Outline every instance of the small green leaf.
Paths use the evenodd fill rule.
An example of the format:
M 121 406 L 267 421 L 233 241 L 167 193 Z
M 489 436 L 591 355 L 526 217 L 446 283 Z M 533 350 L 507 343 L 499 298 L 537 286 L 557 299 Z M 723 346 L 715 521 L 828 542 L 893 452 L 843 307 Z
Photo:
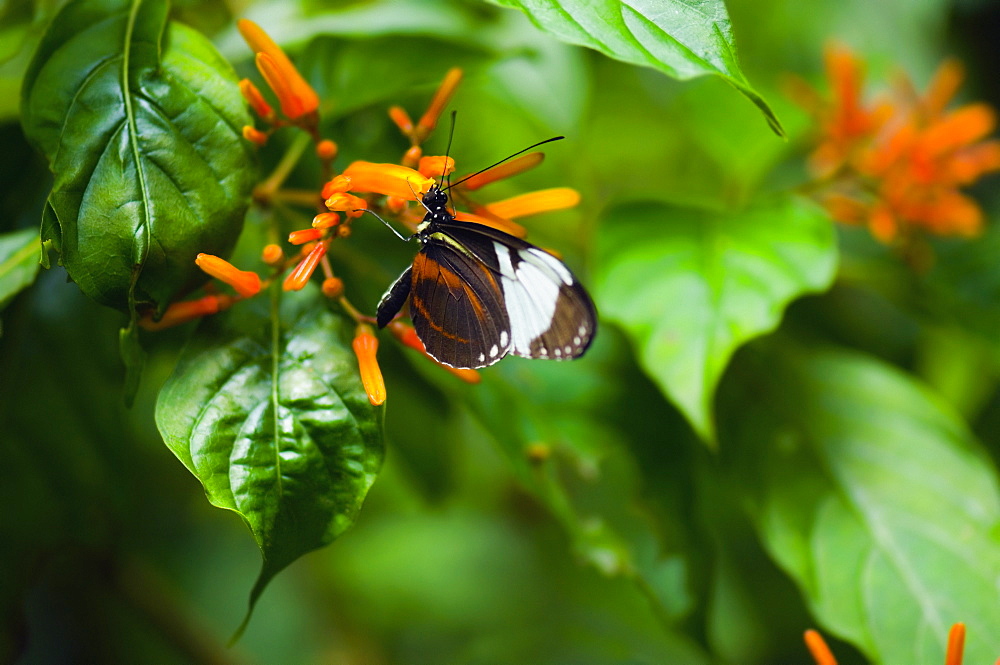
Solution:
M 959 620 L 967 625 L 965 657 L 970 664 L 994 661 L 1000 624 L 997 582 L 1000 578 L 1000 493 L 995 469 L 959 418 L 906 375 L 878 361 L 853 353 L 829 350 L 797 353 L 786 344 L 766 346 L 763 353 L 746 355 L 719 402 L 729 425 L 720 435 L 736 485 L 744 487 L 760 537 L 778 563 L 795 579 L 824 627 L 852 642 L 876 663 L 934 665 L 942 662 L 949 627 Z
M 784 131 L 774 112 L 759 94 L 749 85 L 738 64 L 730 20 L 723 0 L 670 0 L 664 3 L 653 0 L 602 0 L 598 2 L 577 0 L 495 0 L 499 4 L 520 9 L 538 26 L 567 42 L 592 48 L 618 60 L 655 68 L 674 78 L 687 79 L 705 75 L 719 75 L 753 102 L 762 112 L 775 133 L 784 137 Z
M 805 293 L 823 290 L 831 283 L 837 261 L 836 239 L 832 226 L 820 209 L 799 198 L 784 198 L 734 215 L 670 207 L 654 204 L 619 207 L 604 219 L 600 233 L 603 257 L 596 280 L 597 306 L 605 318 L 620 322 L 638 347 L 640 363 L 707 441 L 714 441 L 712 406 L 715 388 L 733 352 L 743 343 L 776 327 L 788 302 Z
M 332 314 L 313 288 L 286 295 L 279 314 L 275 295 L 269 313 L 262 297 L 202 322 L 160 394 L 156 411 L 157 424 L 168 447 L 202 483 L 211 504 L 239 513 L 249 526 L 263 555 L 263 567 L 251 595 L 251 609 L 270 578 L 298 557 L 331 542 L 353 523 L 383 461 L 383 410 L 372 407 L 360 382 L 356 359 L 350 347 L 352 327 L 344 317 Z
M 0 235 L 0 311 L 10 302 L 16 294 L 33 283 L 40 267 L 39 262 L 40 243 L 37 229 L 24 229 Z
M 60 262 L 86 294 L 104 304 L 128 311 L 133 301 L 163 309 L 178 292 L 202 277 L 194 263 L 196 253 L 228 254 L 239 233 L 254 175 L 249 145 L 241 137 L 241 127 L 249 122 L 233 71 L 204 37 L 184 26 L 168 22 L 166 0 L 74 0 L 56 16 L 36 52 L 23 85 L 22 121 L 26 136 L 46 155 L 55 178 L 42 231 L 61 253 Z

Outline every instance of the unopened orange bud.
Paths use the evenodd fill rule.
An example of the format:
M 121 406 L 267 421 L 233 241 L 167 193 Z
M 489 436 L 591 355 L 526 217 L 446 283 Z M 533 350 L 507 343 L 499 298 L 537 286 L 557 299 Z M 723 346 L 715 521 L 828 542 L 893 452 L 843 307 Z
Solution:
M 338 146 L 334 141 L 327 139 L 323 139 L 316 144 L 316 154 L 319 159 L 326 161 L 332 161 L 336 156 L 338 152 Z
M 284 252 L 280 246 L 272 243 L 265 246 L 262 251 L 262 260 L 266 265 L 275 266 L 281 263 L 284 259 Z
M 351 189 L 351 178 L 344 175 L 336 175 L 329 181 L 325 183 L 321 191 L 321 195 L 324 200 L 329 198 L 335 194 L 347 192 Z
M 512 219 L 545 212 L 573 207 L 579 203 L 580 197 L 576 190 L 569 188 L 554 188 L 529 193 L 485 205 L 485 209 L 491 213 L 505 219 Z
M 261 281 L 257 273 L 250 271 L 242 271 L 220 257 L 203 253 L 199 253 L 196 258 L 196 264 L 207 274 L 231 286 L 242 297 L 246 298 L 257 294 L 261 288 Z
M 139 321 L 139 325 L 144 329 L 150 331 L 158 331 L 188 322 L 229 308 L 237 299 L 232 296 L 224 294 L 206 296 L 197 300 L 172 303 L 158 321 L 154 321 L 150 316 L 144 316 Z
M 305 81 L 283 51 L 258 25 L 246 19 L 241 19 L 237 24 L 239 31 L 250 46 L 257 54 L 257 66 L 282 104 L 282 112 L 290 119 L 297 119 L 306 114 L 314 112 L 318 108 L 319 102 L 318 96 L 311 86 Z
M 954 623 L 949 632 L 945 663 L 945 665 L 962 665 L 966 629 L 964 623 Z
M 269 103 L 265 100 L 258 88 L 248 79 L 242 79 L 239 83 L 240 90 L 243 97 L 248 102 L 255 113 L 261 118 L 267 120 L 273 118 L 273 110 Z
M 386 399 L 386 391 L 383 377 L 377 361 L 376 355 L 378 347 L 378 341 L 370 326 L 362 324 L 358 326 L 352 347 L 358 359 L 361 378 L 363 386 L 372 405 L 378 406 L 384 403 Z
M 443 177 L 455 171 L 455 164 L 453 158 L 444 156 L 426 156 L 419 159 L 418 171 L 423 175 L 429 178 Z
M 820 634 L 814 630 L 810 629 L 805 631 L 804 636 L 805 643 L 817 665 L 837 665 L 836 660 Z
M 326 199 L 325 204 L 329 210 L 349 213 L 356 210 L 362 210 L 367 209 L 368 205 L 364 199 L 348 193 L 335 193 L 330 198 Z
M 454 68 L 449 70 L 430 103 L 426 111 L 418 123 L 418 132 L 419 140 L 423 139 L 434 129 L 439 118 L 445 107 L 457 88 L 462 78 L 462 69 Z
M 346 224 L 337 227 L 337 236 L 340 238 L 348 238 L 351 234 L 351 227 Z M 355 211 L 346 213 L 348 217 L 357 217 L 362 215 L 364 211 Z
M 518 157 L 498 166 L 493 167 L 482 173 L 470 177 L 459 186 L 468 191 L 473 191 L 493 182 L 519 174 L 538 166 L 544 159 L 545 155 L 541 152 L 533 152 Z
M 398 106 L 391 106 L 388 112 L 390 119 L 393 121 L 404 135 L 409 136 L 413 130 L 413 123 L 408 114 L 404 109 Z
M 284 281 L 283 286 L 283 290 L 288 291 L 297 291 L 302 289 L 307 283 L 327 250 L 327 244 L 322 242 L 316 244 L 313 248 L 299 263 L 289 274 Z
M 404 154 L 402 161 L 402 165 L 411 168 L 416 168 L 419 164 L 419 162 L 423 154 L 422 149 L 418 144 L 410 147 Z
M 387 197 L 386 204 L 387 209 L 394 214 L 399 215 L 406 211 L 409 203 L 406 199 L 398 197 Z
M 250 125 L 245 125 L 242 130 L 242 134 L 245 139 L 259 146 L 264 146 L 267 142 L 268 138 L 267 134 L 258 130 Z
M 321 229 L 311 228 L 290 232 L 288 239 L 289 244 L 300 245 L 310 242 L 320 240 L 323 236 L 323 232 Z
M 340 223 L 340 215 L 335 212 L 329 212 L 325 213 L 320 213 L 313 218 L 312 225 L 314 229 L 324 229 L 333 227 Z
M 351 185 L 352 191 L 363 192 L 369 192 L 414 200 L 423 196 L 430 188 L 434 184 L 433 180 L 408 167 L 395 164 L 383 164 L 361 161 L 356 161 L 347 167 L 343 174 L 351 178 Z
M 331 277 L 324 280 L 322 284 L 322 292 L 324 296 L 330 299 L 338 298 L 343 295 L 344 288 L 343 281 L 339 278 L 335 277 Z

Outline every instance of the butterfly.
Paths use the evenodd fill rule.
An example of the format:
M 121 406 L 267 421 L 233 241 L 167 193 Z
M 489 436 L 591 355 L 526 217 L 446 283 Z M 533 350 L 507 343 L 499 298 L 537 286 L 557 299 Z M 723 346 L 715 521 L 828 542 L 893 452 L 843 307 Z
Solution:
M 377 323 L 380 328 L 390 323 L 409 297 L 409 313 L 417 334 L 428 354 L 440 363 L 457 368 L 480 368 L 492 365 L 508 354 L 524 357 L 563 360 L 579 357 L 588 349 L 596 331 L 596 310 L 588 293 L 560 259 L 522 239 L 486 225 L 456 219 L 448 207 L 449 199 L 446 189 L 434 184 L 421 199 L 426 212 L 413 237 L 422 245 L 413 262 L 389 288 L 377 306 Z M 537 146 L 563 137 L 556 137 L 521 150 L 479 173 Z

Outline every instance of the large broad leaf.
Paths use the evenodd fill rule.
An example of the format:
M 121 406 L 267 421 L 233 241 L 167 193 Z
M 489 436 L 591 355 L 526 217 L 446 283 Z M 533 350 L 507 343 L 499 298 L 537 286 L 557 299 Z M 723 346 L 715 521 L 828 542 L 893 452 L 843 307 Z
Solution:
M 26 229 L 0 235 L 0 310 L 4 307 L 17 293 L 33 283 L 39 268 L 38 262 L 40 247 L 37 230 L 33 229 Z
M 204 37 L 184 26 L 167 22 L 167 0 L 74 0 L 56 16 L 36 52 L 23 85 L 22 121 L 26 135 L 47 157 L 55 179 L 43 223 L 43 240 L 52 240 L 68 273 L 88 296 L 123 310 L 144 302 L 162 309 L 182 289 L 201 276 L 193 261 L 198 252 L 228 254 L 239 233 L 254 175 L 248 145 L 241 137 L 241 127 L 249 122 L 232 70 Z
M 287 295 L 279 313 L 277 303 L 244 303 L 225 314 L 206 320 L 198 329 L 157 399 L 156 422 L 168 447 L 202 483 L 212 504 L 238 513 L 250 527 L 264 558 L 262 571 L 251 595 L 251 608 L 272 576 L 303 554 L 331 542 L 353 523 L 383 461 L 382 410 L 371 405 L 361 384 L 356 359 L 350 347 L 350 324 L 343 318 L 330 313 L 314 289 Z
M 730 20 L 723 0 L 601 0 L 597 1 L 567 0 L 495 0 L 500 4 L 521 9 L 539 26 L 564 41 L 589 47 L 622 61 L 655 68 L 675 78 L 686 79 L 704 75 L 719 75 L 750 99 L 764 114 L 770 126 L 779 136 L 784 134 L 781 124 L 769 106 L 749 84 L 739 66 Z
M 621 322 L 638 348 L 641 365 L 685 414 L 700 435 L 714 441 L 712 409 L 714 391 L 732 353 L 746 341 L 777 326 L 787 303 L 801 294 L 827 288 L 833 277 L 837 260 L 836 240 L 832 226 L 820 209 L 801 199 L 789 197 L 739 213 L 729 214 L 672 208 L 656 204 L 623 206 L 614 210 L 604 219 L 601 230 L 602 257 L 595 291 L 602 316 Z
M 773 353 L 750 356 L 721 400 L 729 426 L 720 434 L 734 474 L 734 482 L 745 490 L 761 539 L 781 566 L 796 580 L 823 626 L 855 644 L 875 661 L 888 664 L 936 665 L 942 662 L 948 630 L 952 622 L 965 621 L 968 631 L 965 656 L 968 663 L 989 663 L 996 659 L 1000 620 L 1000 500 L 996 472 L 961 421 L 932 395 L 897 370 L 859 354 L 837 351 L 791 353 L 787 345 Z

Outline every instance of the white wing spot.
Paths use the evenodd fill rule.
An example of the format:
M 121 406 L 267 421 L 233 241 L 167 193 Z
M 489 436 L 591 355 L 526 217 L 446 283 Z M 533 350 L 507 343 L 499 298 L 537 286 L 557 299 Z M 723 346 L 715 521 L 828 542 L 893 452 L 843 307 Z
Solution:
M 571 354 L 572 350 L 572 347 L 567 345 L 564 350 L 567 355 Z
M 561 349 L 556 348 L 554 351 L 555 356 L 559 357 L 563 354 L 562 353 Z
M 575 336 L 573 339 L 573 343 L 578 346 L 580 345 L 582 340 L 581 339 L 579 336 Z
M 509 335 L 507 331 L 502 331 L 500 337 L 500 347 L 507 348 L 509 344 Z
M 499 352 L 499 349 L 497 345 L 493 345 L 491 349 L 490 350 L 489 354 L 491 358 L 497 356 Z
M 587 330 L 586 326 L 582 325 L 578 328 L 578 333 L 581 337 L 586 335 L 587 334 Z
M 481 353 L 479 356 L 478 360 L 481 362 L 484 362 L 485 360 L 485 355 Z

